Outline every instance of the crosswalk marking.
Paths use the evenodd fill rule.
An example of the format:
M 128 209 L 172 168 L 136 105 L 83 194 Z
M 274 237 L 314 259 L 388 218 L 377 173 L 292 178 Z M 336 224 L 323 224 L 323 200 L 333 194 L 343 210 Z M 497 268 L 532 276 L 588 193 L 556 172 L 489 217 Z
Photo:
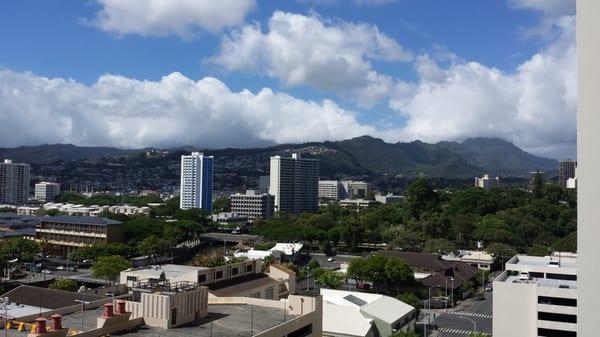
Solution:
M 441 332 L 448 333 L 464 335 L 468 335 L 467 336 L 473 333 L 473 331 L 471 330 L 456 329 L 448 328 L 439 328 L 438 330 Z M 490 333 L 480 332 L 479 333 L 487 336 L 491 336 L 491 334 Z
M 448 314 L 454 315 L 471 317 L 487 319 L 492 319 L 492 315 L 483 314 L 472 312 L 449 312 Z

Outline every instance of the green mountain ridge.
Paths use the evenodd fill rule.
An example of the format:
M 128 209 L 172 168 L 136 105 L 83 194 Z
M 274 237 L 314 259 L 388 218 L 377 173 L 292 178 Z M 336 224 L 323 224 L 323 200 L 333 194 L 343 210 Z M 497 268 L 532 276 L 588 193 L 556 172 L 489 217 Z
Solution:
M 168 149 L 167 158 L 172 162 L 179 154 L 193 150 L 202 151 L 224 161 L 224 165 L 244 159 L 237 169 L 253 171 L 259 169 L 264 171 L 268 165 L 268 157 L 272 155 L 287 155 L 293 152 L 298 152 L 307 157 L 320 159 L 320 169 L 322 177 L 351 176 L 392 176 L 415 177 L 422 176 L 452 178 L 471 178 L 485 173 L 506 177 L 525 177 L 530 171 L 541 170 L 551 173 L 556 172 L 558 165 L 557 160 L 540 157 L 527 153 L 510 142 L 494 138 L 469 138 L 462 142 L 444 141 L 432 144 L 420 141 L 391 143 L 369 136 L 362 136 L 346 140 L 304 143 L 300 144 L 284 144 L 260 148 L 201 149 L 191 146 Z M 47 164 L 80 160 L 97 160 L 103 158 L 125 156 L 138 156 L 140 161 L 145 159 L 138 154 L 153 149 L 121 149 L 109 147 L 83 147 L 67 144 L 25 146 L 13 148 L 0 148 L 0 158 L 8 158 L 18 162 L 26 162 L 36 164 Z M 154 164 L 161 165 L 159 160 Z

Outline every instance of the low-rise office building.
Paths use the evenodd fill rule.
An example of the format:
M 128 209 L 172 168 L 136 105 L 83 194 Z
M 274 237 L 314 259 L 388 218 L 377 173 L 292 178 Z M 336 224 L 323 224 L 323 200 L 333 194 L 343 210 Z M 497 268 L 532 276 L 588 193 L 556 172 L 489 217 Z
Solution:
M 409 305 L 392 297 L 376 294 L 326 289 L 321 289 L 320 292 L 323 297 L 323 336 L 334 337 L 387 337 L 399 331 L 414 330 L 416 318 L 416 309 Z
M 340 181 L 336 180 L 319 180 L 319 188 L 318 192 L 320 200 L 339 200 L 345 197 L 344 187 Z
M 41 214 L 41 209 L 40 207 L 32 206 L 21 206 L 16 208 L 16 212 L 18 215 L 37 216 Z
M 358 199 L 345 199 L 339 201 L 339 205 L 342 207 L 346 208 L 350 208 L 358 210 L 360 210 L 371 207 L 375 206 L 379 203 L 378 202 L 374 200 Z
M 34 192 L 34 196 L 36 200 L 50 202 L 54 200 L 60 193 L 60 184 L 53 182 L 42 182 L 35 184 Z
M 506 270 L 494 280 L 493 305 L 493 337 L 552 337 L 556 336 L 565 337 L 577 337 L 577 258 L 559 256 L 539 257 L 518 255 L 510 259 L 506 264 Z
M 242 296 L 275 300 L 286 297 L 290 294 L 295 292 L 295 273 L 280 265 L 270 265 L 268 274 L 262 271 L 262 261 L 257 259 L 210 268 L 193 266 L 168 264 L 164 265 L 129 269 L 120 273 L 120 282 L 130 287 L 140 280 L 158 281 L 162 278 L 170 282 L 194 282 L 209 288 L 211 296 L 219 297 L 230 296 Z
M 237 193 L 230 196 L 231 206 L 231 211 L 239 215 L 248 217 L 248 221 L 252 222 L 257 219 L 266 220 L 270 219 L 273 215 L 274 209 L 274 197 L 267 193 L 258 193 L 254 190 L 247 190 L 245 194 Z
M 375 195 L 375 200 L 383 204 L 397 204 L 401 203 L 405 201 L 405 197 L 400 195 L 396 195 L 389 193 L 385 195 L 381 194 L 379 195 Z
M 249 220 L 248 216 L 243 215 L 233 212 L 219 212 L 221 213 L 211 215 L 211 219 L 215 222 L 222 225 L 233 225 L 242 226 L 247 224 Z
M 50 245 L 54 250 L 65 251 L 69 248 L 87 246 L 95 244 L 104 244 L 124 242 L 124 230 L 121 222 L 105 218 L 89 217 L 67 216 L 58 216 L 52 217 L 46 216 L 44 217 L 38 217 L 39 222 L 36 226 L 35 233 L 35 240 Z
M 487 271 L 491 271 L 495 261 L 495 258 L 490 254 L 484 251 L 479 251 L 459 250 L 458 255 L 452 254 L 443 256 L 442 258 L 447 261 L 461 261 L 481 270 Z

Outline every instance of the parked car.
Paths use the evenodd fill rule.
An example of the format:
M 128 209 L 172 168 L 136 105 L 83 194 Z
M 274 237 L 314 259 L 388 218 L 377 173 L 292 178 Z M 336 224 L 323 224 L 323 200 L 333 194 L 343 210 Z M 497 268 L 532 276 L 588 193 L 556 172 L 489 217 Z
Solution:
M 493 286 L 492 284 L 488 284 L 487 286 L 486 284 L 485 291 L 493 291 Z
M 485 294 L 483 292 L 479 292 L 475 294 L 475 300 L 482 301 L 480 300 L 485 300 Z
M 63 266 L 59 266 L 55 269 L 57 270 L 61 270 L 60 271 L 67 269 Z
M 53 274 L 53 272 L 51 270 L 47 269 L 43 269 L 41 272 L 41 273 L 46 274 Z

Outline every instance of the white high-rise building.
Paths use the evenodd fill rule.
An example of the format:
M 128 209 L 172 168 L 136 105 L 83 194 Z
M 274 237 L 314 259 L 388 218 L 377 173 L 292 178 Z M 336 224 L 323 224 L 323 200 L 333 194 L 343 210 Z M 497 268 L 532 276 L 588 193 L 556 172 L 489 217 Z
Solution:
M 13 163 L 10 159 L 5 159 L 4 162 L 0 163 L 0 204 L 4 203 L 17 205 L 24 204 L 28 201 L 29 197 L 30 171 L 30 165 L 22 163 Z
M 319 164 L 318 160 L 301 158 L 299 154 L 294 153 L 291 157 L 274 156 L 270 158 L 270 181 L 269 194 L 273 195 L 275 199 L 275 205 L 276 211 L 283 213 L 291 213 L 314 212 L 318 212 L 319 168 Z
M 475 177 L 475 187 L 477 187 L 489 190 L 490 189 L 499 188 L 499 177 L 492 178 L 487 174 L 486 174 L 481 178 Z
M 34 185 L 36 186 L 34 191 L 36 200 L 49 202 L 54 201 L 56 196 L 60 195 L 60 184 L 53 182 L 41 182 Z
M 211 212 L 212 208 L 213 176 L 214 157 L 205 155 L 199 152 L 194 152 L 189 155 L 183 155 L 181 158 L 180 209 L 201 208 Z
M 547 257 L 525 256 L 515 256 L 506 263 L 506 271 L 496 278 L 493 284 L 493 337 L 525 337 L 554 336 L 577 337 L 578 312 L 577 295 L 577 256 L 571 253 L 555 254 Z

